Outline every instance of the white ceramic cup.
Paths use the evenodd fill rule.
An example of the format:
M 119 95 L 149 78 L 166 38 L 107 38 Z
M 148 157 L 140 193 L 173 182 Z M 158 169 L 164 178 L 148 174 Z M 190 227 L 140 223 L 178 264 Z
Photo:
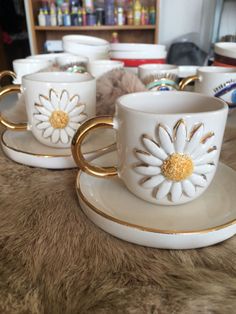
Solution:
M 130 191 L 142 199 L 156 204 L 173 205 L 185 203 L 193 200 L 199 196 L 206 190 L 213 178 L 217 167 L 228 110 L 227 104 L 220 99 L 190 92 L 173 92 L 168 93 L 158 92 L 147 92 L 128 94 L 117 99 L 115 117 L 95 117 L 84 123 L 77 131 L 72 141 L 72 154 L 79 167 L 87 173 L 100 177 L 106 177 L 118 175 Z M 117 144 L 118 166 L 103 168 L 92 165 L 85 160 L 81 151 L 81 146 L 84 138 L 89 131 L 104 127 L 116 129 L 117 134 Z
M 98 78 L 104 74 L 114 69 L 120 69 L 124 67 L 124 62 L 112 60 L 95 60 L 88 63 L 88 72 L 93 76 L 96 78 Z
M 83 73 L 87 71 L 88 58 L 87 58 L 84 56 L 72 55 L 69 54 L 65 56 L 61 56 L 57 58 L 56 57 L 56 62 L 60 69 L 60 70 L 75 73 Z
M 184 79 L 180 83 L 180 89 L 183 90 L 186 86 L 192 82 L 195 82 L 194 87 L 195 92 L 220 98 L 227 102 L 230 109 L 236 107 L 236 68 L 223 67 L 211 66 L 202 67 L 198 68 L 196 75 L 190 76 Z
M 31 131 L 35 138 L 41 143 L 52 147 L 63 148 L 70 146 L 72 137 L 77 129 L 87 118 L 95 115 L 96 97 L 96 81 L 89 73 L 80 74 L 64 72 L 41 72 L 24 76 L 22 79 L 22 86 L 18 85 L 7 86 L 0 89 L 0 97 L 13 92 L 23 92 L 27 112 L 28 122 L 23 124 L 16 124 L 8 120 L 0 115 L 0 122 L 8 128 L 16 130 L 27 130 Z
M 52 62 L 50 60 L 42 59 L 36 59 L 38 58 L 33 59 L 29 59 L 25 58 L 26 59 L 17 59 L 13 61 L 13 69 L 16 75 L 16 79 L 14 81 L 15 84 L 21 84 L 23 76 L 29 74 L 44 70 L 52 66 Z
M 177 90 L 178 88 L 178 68 L 176 65 L 166 64 L 143 64 L 145 65 L 140 65 L 138 68 L 138 75 L 140 79 L 144 84 L 148 90 L 155 91 Z

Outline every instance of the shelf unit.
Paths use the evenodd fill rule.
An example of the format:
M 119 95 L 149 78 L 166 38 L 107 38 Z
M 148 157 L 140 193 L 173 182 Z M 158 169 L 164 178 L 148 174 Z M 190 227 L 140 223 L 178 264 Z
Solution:
M 32 54 L 42 53 L 45 41 L 54 39 L 59 41 L 64 35 L 73 34 L 79 34 L 95 36 L 111 41 L 112 32 L 114 31 L 118 32 L 119 40 L 120 42 L 129 43 L 129 42 L 136 43 L 158 43 L 158 33 L 159 11 L 160 6 L 159 3 L 160 0 L 156 0 L 156 25 L 132 25 L 116 26 L 118 25 L 110 26 L 106 25 L 98 26 L 71 26 L 67 27 L 63 26 L 45 26 L 47 27 L 38 26 L 37 19 L 38 11 L 41 4 L 41 0 L 28 0 L 28 28 L 30 28 L 31 36 L 31 40 Z

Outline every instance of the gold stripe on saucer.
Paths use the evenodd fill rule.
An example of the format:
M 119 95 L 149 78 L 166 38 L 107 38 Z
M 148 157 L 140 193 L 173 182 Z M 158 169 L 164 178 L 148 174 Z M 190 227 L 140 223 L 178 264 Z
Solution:
M 23 154 L 39 157 L 49 158 L 53 158 L 58 157 L 56 158 L 63 157 L 72 157 L 72 154 L 55 154 L 57 155 L 52 154 L 48 155 L 36 153 L 32 153 L 26 152 L 22 150 L 17 149 L 7 144 L 5 140 L 4 139 L 4 134 L 9 130 L 6 130 L 2 132 L 1 137 L 1 141 L 3 145 L 7 148 L 20 153 L 25 153 Z M 107 152 L 105 151 L 109 152 L 111 149 L 116 147 L 116 142 L 105 147 L 95 150 L 89 151 L 84 153 L 85 155 L 90 154 L 98 153 L 99 154 Z
M 97 214 L 111 221 L 119 224 L 124 226 L 136 229 L 143 231 L 162 234 L 170 234 L 174 235 L 176 234 L 181 235 L 200 234 L 217 231 L 235 224 L 236 223 L 236 219 L 234 219 L 226 223 L 213 227 L 201 230 L 170 230 L 166 230 L 154 228 L 146 227 L 139 225 L 123 221 L 119 219 L 109 215 L 105 213 L 98 208 L 96 207 L 92 204 L 90 202 L 85 196 L 82 192 L 80 186 L 80 177 L 83 171 L 79 170 L 76 182 L 76 190 L 77 194 L 89 208 Z

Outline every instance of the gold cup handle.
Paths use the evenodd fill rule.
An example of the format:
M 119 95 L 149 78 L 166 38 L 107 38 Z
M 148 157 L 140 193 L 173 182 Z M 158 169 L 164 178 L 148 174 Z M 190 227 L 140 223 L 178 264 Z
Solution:
M 0 74 L 0 81 L 3 77 L 7 76 L 10 76 L 12 79 L 16 79 L 16 74 L 14 72 L 7 70 L 3 71 L 1 71 Z
M 0 114 L 0 123 L 5 126 L 9 129 L 17 131 L 23 131 L 27 130 L 28 126 L 28 124 L 26 123 L 15 123 L 8 120 L 7 118 L 3 117 L 1 113 Z M 0 89 L 0 99 L 4 97 L 9 94 L 16 93 L 20 93 L 21 91 L 21 86 L 19 85 L 8 85 L 1 88 Z M 9 71 L 3 71 L 6 72 L 11 72 Z M 1 79 L 1 75 L 0 73 L 0 77 Z M 3 73 L 2 71 L 1 73 Z
M 196 75 L 192 76 L 190 76 L 183 79 L 181 81 L 179 84 L 179 88 L 180 90 L 184 90 L 185 87 L 192 82 L 197 81 L 195 80 L 199 80 L 199 77 Z
M 113 166 L 114 167 L 103 167 L 95 166 L 86 161 L 83 155 L 81 150 L 83 141 L 86 136 L 90 131 L 102 128 L 113 128 L 114 124 L 113 123 L 113 118 L 110 116 L 102 116 L 96 117 L 90 119 L 82 124 L 77 131 L 74 136 L 72 140 L 71 148 L 73 157 L 76 163 L 81 170 L 91 175 L 99 177 L 108 177 L 117 175 L 117 168 Z

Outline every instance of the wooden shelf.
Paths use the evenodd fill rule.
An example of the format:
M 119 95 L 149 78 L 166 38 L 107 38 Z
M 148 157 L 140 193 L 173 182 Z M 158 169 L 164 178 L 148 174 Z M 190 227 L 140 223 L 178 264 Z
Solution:
M 156 26 L 154 25 L 137 25 L 139 26 L 133 25 L 127 25 L 119 26 L 115 25 L 111 26 L 106 25 L 102 25 L 102 26 L 57 26 L 34 26 L 34 29 L 37 31 L 86 31 L 84 30 L 90 31 L 109 30 L 113 31 L 118 30 L 155 30 Z
M 158 43 L 159 17 L 160 4 L 159 1 L 161 0 L 156 0 L 156 25 L 125 25 L 121 26 L 117 25 L 112 26 L 108 25 L 96 26 L 45 26 L 38 26 L 37 16 L 42 2 L 41 0 L 28 0 L 27 2 L 29 25 L 29 30 L 32 44 L 31 45 L 31 54 L 36 54 L 45 52 L 44 47 L 45 41 L 50 40 L 61 40 L 63 36 L 71 34 L 76 34 L 96 36 L 97 37 L 102 38 L 110 42 L 112 39 L 112 32 L 117 30 L 120 43 Z

